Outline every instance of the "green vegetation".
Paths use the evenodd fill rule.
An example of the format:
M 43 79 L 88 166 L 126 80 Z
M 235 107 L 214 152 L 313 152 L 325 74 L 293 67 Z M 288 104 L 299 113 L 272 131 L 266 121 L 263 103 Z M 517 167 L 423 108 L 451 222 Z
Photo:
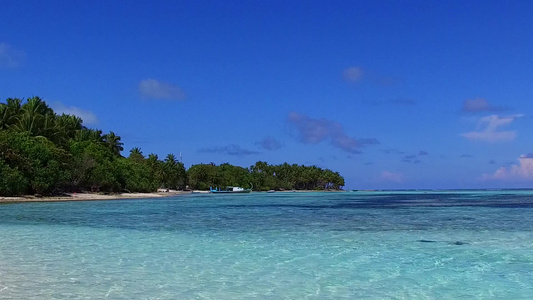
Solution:
M 8 98 L 5 103 L 0 103 L 0 196 L 14 196 L 28 194 L 40 194 L 47 195 L 78 191 L 107 192 L 152 192 L 159 188 L 180 189 L 190 188 L 204 190 L 210 187 L 240 186 L 247 187 L 252 183 L 255 190 L 286 189 L 304 189 L 308 190 L 339 189 L 344 185 L 344 179 L 339 173 L 321 169 L 315 166 L 308 167 L 294 164 L 270 165 L 265 162 L 258 162 L 249 168 L 234 166 L 227 163 L 217 166 L 213 164 L 200 164 L 191 166 L 188 171 L 176 158 L 174 154 L 169 154 L 161 161 L 155 153 L 144 156 L 140 148 L 131 149 L 128 157 L 122 157 L 123 145 L 120 137 L 113 132 L 105 134 L 100 130 L 88 128 L 82 125 L 82 119 L 72 115 L 57 115 L 40 97 L 31 97 L 25 103 L 20 99 Z
M 227 163 L 217 166 L 214 164 L 199 164 L 191 166 L 187 172 L 188 184 L 194 189 L 204 190 L 210 187 L 217 187 L 234 186 L 249 187 L 253 185 L 254 190 L 262 191 L 275 190 L 317 190 L 340 189 L 344 184 L 344 178 L 337 172 L 322 169 L 315 166 L 310 167 L 296 164 L 290 165 L 286 163 L 279 165 L 270 165 L 265 162 L 258 161 L 248 169 L 241 167 L 231 165 Z

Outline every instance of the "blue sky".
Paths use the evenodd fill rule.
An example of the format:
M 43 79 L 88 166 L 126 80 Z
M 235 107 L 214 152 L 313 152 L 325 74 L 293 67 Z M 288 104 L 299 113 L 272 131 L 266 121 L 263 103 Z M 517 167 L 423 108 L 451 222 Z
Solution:
M 318 166 L 338 171 L 345 177 L 348 189 L 533 187 L 533 86 L 533 18 L 533 2 L 529 1 L 4 1 L 0 10 L 0 98 L 40 96 L 57 111 L 77 114 L 83 118 L 86 126 L 114 132 L 122 137 L 125 147 L 124 156 L 133 147 L 139 146 L 144 154 L 157 153 L 162 159 L 167 153 L 182 154 L 185 165 L 214 162 L 248 166 L 260 160 L 275 164 L 286 162 Z

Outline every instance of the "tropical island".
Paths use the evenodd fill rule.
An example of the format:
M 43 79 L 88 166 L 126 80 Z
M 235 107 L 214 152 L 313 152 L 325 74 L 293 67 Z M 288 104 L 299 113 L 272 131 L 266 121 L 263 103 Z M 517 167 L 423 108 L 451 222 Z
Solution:
M 232 165 L 228 163 L 217 165 L 213 163 L 192 165 L 188 170 L 173 154 L 169 154 L 162 160 L 155 154 L 144 155 L 139 147 L 131 149 L 127 158 L 120 153 L 124 150 L 120 137 L 112 131 L 104 134 L 101 130 L 85 127 L 81 118 L 73 115 L 57 114 L 40 97 L 31 97 L 24 101 L 18 98 L 8 98 L 4 103 L 0 103 L 0 196 L 41 195 L 58 195 L 77 192 L 110 193 L 133 192 L 144 193 L 154 192 L 159 189 L 186 190 L 207 190 L 211 187 L 240 186 L 252 187 L 257 191 L 280 190 L 338 190 L 344 186 L 344 178 L 337 172 L 315 166 L 308 166 L 285 163 L 274 166 L 260 160 L 248 168 Z

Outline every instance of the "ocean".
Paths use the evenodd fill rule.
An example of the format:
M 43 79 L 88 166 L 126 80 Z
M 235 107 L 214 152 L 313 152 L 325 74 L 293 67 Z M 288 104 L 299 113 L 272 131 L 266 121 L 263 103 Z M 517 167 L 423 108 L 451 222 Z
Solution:
M 194 194 L 167 198 L 105 201 L 0 204 L 0 299 L 533 299 L 533 191 L 405 191 L 401 192 L 255 193 L 243 195 Z

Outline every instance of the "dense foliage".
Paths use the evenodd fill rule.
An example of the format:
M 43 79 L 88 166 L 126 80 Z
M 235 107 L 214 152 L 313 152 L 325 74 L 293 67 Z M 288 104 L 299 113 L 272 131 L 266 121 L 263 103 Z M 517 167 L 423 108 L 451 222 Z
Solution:
M 100 130 L 85 127 L 79 117 L 64 114 L 58 115 L 39 97 L 31 97 L 25 103 L 20 99 L 8 98 L 5 103 L 0 103 L 0 196 L 13 196 L 27 194 L 53 194 L 78 191 L 109 192 L 151 192 L 159 188 L 178 189 L 192 188 L 204 190 L 210 187 L 241 186 L 253 186 L 255 190 L 286 189 L 340 189 L 344 184 L 344 179 L 338 173 L 312 166 L 310 167 L 286 164 L 278 165 L 269 165 L 264 162 L 258 162 L 249 168 L 244 168 L 227 164 L 197 164 L 186 170 L 173 154 L 169 154 L 161 161 L 156 154 L 149 154 L 146 158 L 140 148 L 133 148 L 127 157 L 122 157 L 123 145 L 120 137 L 113 132 L 105 134 Z
M 344 178 L 337 172 L 322 169 L 315 166 L 310 167 L 301 165 L 292 164 L 270 165 L 265 162 L 258 161 L 248 169 L 228 164 L 222 164 L 218 166 L 211 164 L 200 164 L 191 166 L 188 171 L 188 181 L 190 186 L 195 189 L 206 189 L 210 187 L 220 187 L 231 186 L 252 187 L 256 190 L 268 191 L 272 189 L 277 190 L 313 190 L 340 189 L 344 184 Z
M 20 99 L 7 99 L 5 103 L 0 103 L 0 195 L 43 194 L 55 194 L 63 192 L 82 191 L 115 192 L 127 191 L 136 192 L 149 192 L 161 187 L 177 189 L 185 187 L 186 173 L 183 164 L 176 161 L 174 155 L 169 155 L 165 161 L 160 161 L 154 153 L 145 158 L 139 148 L 132 149 L 128 158 L 122 156 L 123 144 L 120 137 L 113 132 L 103 134 L 100 130 L 88 128 L 82 125 L 82 120 L 74 115 L 57 115 L 40 97 L 31 97 L 25 103 Z

